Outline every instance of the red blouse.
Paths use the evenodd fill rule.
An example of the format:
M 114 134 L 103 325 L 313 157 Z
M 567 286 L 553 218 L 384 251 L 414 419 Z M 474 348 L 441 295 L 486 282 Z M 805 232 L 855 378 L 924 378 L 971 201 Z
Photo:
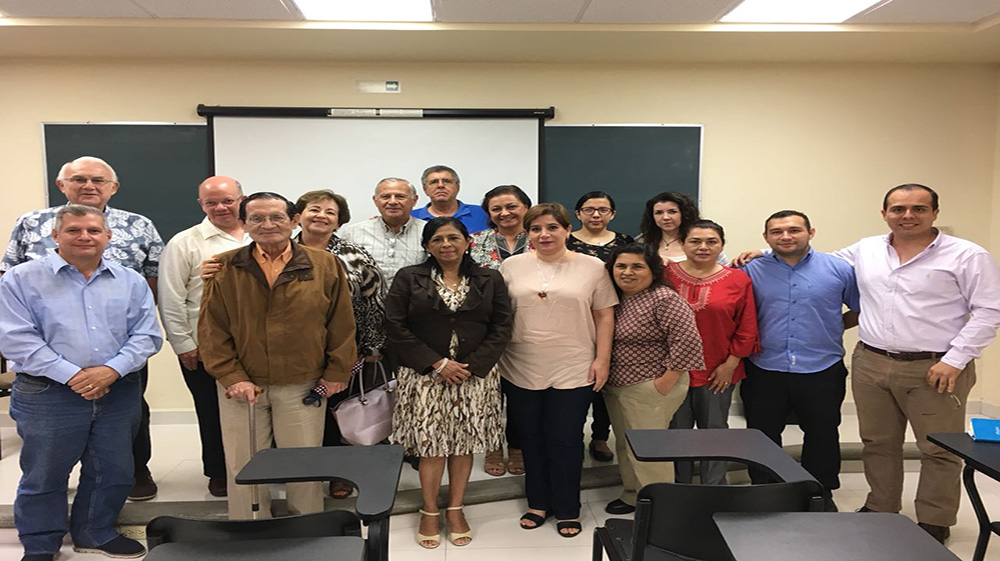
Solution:
M 697 326 L 702 338 L 706 370 L 690 371 L 690 387 L 704 386 L 709 383 L 709 375 L 731 355 L 743 358 L 760 351 L 754 296 L 750 277 L 742 271 L 727 267 L 705 278 L 696 278 L 685 272 L 678 263 L 670 262 L 665 268 L 664 277 L 674 284 L 679 295 L 690 304 L 694 311 Z M 742 360 L 734 372 L 732 380 L 733 384 L 746 377 Z

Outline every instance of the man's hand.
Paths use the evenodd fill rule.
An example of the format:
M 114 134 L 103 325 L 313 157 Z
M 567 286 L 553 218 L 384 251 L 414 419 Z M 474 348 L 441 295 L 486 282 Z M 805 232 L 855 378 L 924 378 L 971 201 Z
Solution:
M 194 349 L 194 350 L 179 354 L 178 357 L 182 365 L 188 370 L 196 370 L 200 357 L 198 349 Z
M 956 383 L 957 377 L 961 374 L 962 370 L 947 364 L 939 361 L 928 370 L 927 377 L 927 382 L 931 387 L 936 389 L 938 393 L 942 393 L 946 391 L 952 393 Z
M 610 360 L 600 358 L 596 358 L 591 364 L 589 369 L 588 382 L 594 383 L 593 392 L 599 392 L 608 380 L 609 374 Z
M 455 360 L 449 360 L 442 370 L 439 374 L 439 378 L 435 383 L 445 383 L 451 385 L 458 385 L 468 379 L 472 374 L 467 369 L 469 363 L 462 363 Z M 444 359 L 442 359 L 434 364 L 435 370 Z
M 97 366 L 82 369 L 69 380 L 67 384 L 72 390 L 83 397 L 88 400 L 94 400 L 104 396 L 109 392 L 109 386 L 120 378 L 118 372 L 111 368 L 106 366 Z
M 318 384 L 323 386 L 327 392 L 326 396 L 331 396 L 335 394 L 345 390 L 348 384 L 345 382 L 334 382 L 325 380 L 321 378 L 318 382 Z M 361 375 L 360 373 L 357 375 Z
M 217 258 L 217 256 L 213 256 L 204 260 L 200 265 L 200 278 L 205 279 L 213 278 L 217 272 L 221 271 L 222 265 Z
M 236 399 L 246 401 L 252 405 L 257 403 L 259 394 L 263 393 L 263 389 L 250 381 L 241 381 L 233 384 L 226 389 L 225 395 L 227 399 Z
M 753 250 L 740 253 L 737 257 L 732 260 L 730 264 L 731 267 L 742 267 L 754 259 L 763 256 L 763 253 L 759 250 Z

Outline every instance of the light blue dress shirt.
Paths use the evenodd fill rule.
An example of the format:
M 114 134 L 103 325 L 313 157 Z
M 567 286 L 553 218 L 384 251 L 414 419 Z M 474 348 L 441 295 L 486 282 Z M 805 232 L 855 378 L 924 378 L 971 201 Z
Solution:
M 162 345 L 162 334 L 157 322 L 154 301 L 146 280 L 134 271 L 104 259 L 89 280 L 52 250 L 43 258 L 18 265 L 0 277 L 0 352 L 10 360 L 10 370 L 36 376 L 43 376 L 64 384 L 83 368 L 104 365 L 114 369 L 121 377 L 139 369 Z
M 743 268 L 752 279 L 756 304 L 761 351 L 749 358 L 755 365 L 766 370 L 795 373 L 812 373 L 824 370 L 843 358 L 843 304 L 853 311 L 860 311 L 859 294 L 854 269 L 845 261 L 827 254 L 815 252 L 811 249 L 795 266 L 791 266 L 772 252 L 752 261 Z

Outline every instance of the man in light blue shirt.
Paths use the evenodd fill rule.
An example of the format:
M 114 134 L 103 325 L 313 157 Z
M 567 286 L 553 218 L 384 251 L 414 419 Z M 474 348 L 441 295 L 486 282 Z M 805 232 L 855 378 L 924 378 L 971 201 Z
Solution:
M 741 392 L 748 428 L 758 428 L 778 444 L 790 413 L 794 413 L 804 433 L 802 464 L 826 489 L 826 510 L 837 510 L 829 492 L 839 487 L 840 454 L 839 431 L 841 405 L 845 396 L 847 371 L 844 362 L 843 335 L 845 328 L 856 326 L 859 307 L 859 294 L 853 268 L 842 259 L 813 251 L 809 243 L 815 234 L 807 216 L 799 211 L 785 210 L 771 215 L 765 223 L 764 238 L 772 250 L 770 254 L 749 262 L 745 267 L 753 282 L 762 352 L 749 357 L 746 364 L 747 377 L 742 383 Z M 758 470 L 750 470 L 755 483 L 766 482 L 766 476 Z M 843 313 L 844 304 L 852 311 Z
M 411 215 L 422 220 L 428 221 L 436 217 L 449 216 L 456 218 L 464 224 L 470 234 L 478 232 L 489 228 L 489 218 L 485 210 L 479 206 L 466 204 L 456 198 L 460 189 L 460 179 L 456 171 L 448 166 L 440 165 L 428 167 L 423 173 L 421 179 L 423 190 L 430 200 L 426 206 L 412 211 Z
M 69 527 L 75 551 L 99 553 L 118 558 L 140 557 L 146 553 L 142 545 L 115 532 L 114 523 L 134 483 L 132 443 L 140 423 L 141 387 L 137 371 L 163 345 L 151 289 L 140 274 L 101 257 L 112 235 L 102 211 L 89 206 L 70 204 L 56 212 L 52 236 L 59 250 L 11 269 L 0 278 L 0 352 L 10 360 L 10 368 L 17 373 L 9 408 L 23 442 L 20 458 L 21 476 L 14 507 L 15 524 L 26 553 L 22 561 L 52 561 L 67 530 L 67 480 L 76 462 L 82 462 L 81 473 Z

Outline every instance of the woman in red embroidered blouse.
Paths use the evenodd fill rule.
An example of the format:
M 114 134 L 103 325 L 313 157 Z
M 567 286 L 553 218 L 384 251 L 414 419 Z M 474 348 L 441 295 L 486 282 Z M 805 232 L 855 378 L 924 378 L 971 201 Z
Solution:
M 672 428 L 728 428 L 728 417 L 734 385 L 746 376 L 741 360 L 760 350 L 751 279 L 746 273 L 717 264 L 717 260 L 724 247 L 724 232 L 721 226 L 709 220 L 701 220 L 685 226 L 681 238 L 687 260 L 667 265 L 665 276 L 694 310 L 696 321 L 703 343 L 705 370 L 690 371 L 690 388 L 684 402 L 673 417 Z M 702 461 L 700 476 L 702 484 L 726 484 L 726 461 Z M 690 483 L 693 475 L 693 462 L 676 462 L 676 482 Z

